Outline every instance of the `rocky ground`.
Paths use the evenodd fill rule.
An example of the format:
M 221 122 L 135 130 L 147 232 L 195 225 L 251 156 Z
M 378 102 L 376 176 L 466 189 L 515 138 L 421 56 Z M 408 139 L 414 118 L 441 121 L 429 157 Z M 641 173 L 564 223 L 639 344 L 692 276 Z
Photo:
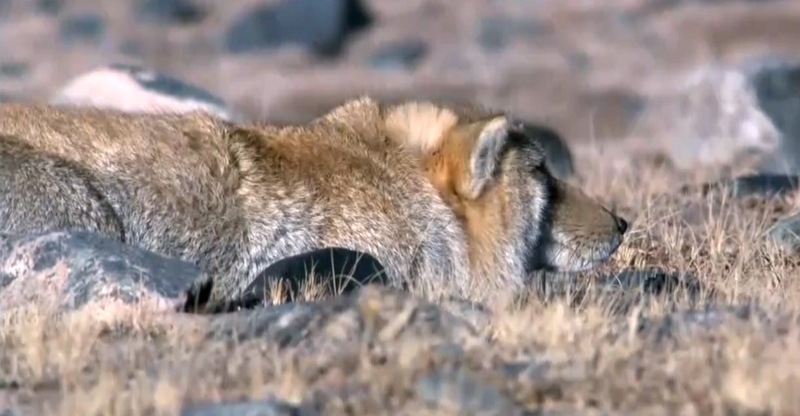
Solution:
M 132 111 L 202 106 L 225 117 L 280 122 L 305 121 L 354 94 L 369 93 L 385 99 L 424 98 L 474 101 L 514 111 L 549 148 L 552 168 L 631 220 L 629 238 L 610 265 L 580 275 L 541 275 L 508 302 L 485 305 L 439 293 L 406 293 L 373 285 L 336 298 L 307 286 L 298 302 L 207 316 L 181 313 L 186 286 L 200 275 L 194 266 L 80 232 L 0 237 L 0 415 L 79 414 L 285 415 L 346 414 L 616 415 L 620 414 L 787 415 L 800 413 L 794 382 L 800 379 L 797 310 L 800 288 L 797 282 L 800 221 L 796 191 L 800 166 L 800 42 L 800 3 L 790 0 L 609 0 L 463 1 L 317 0 L 0 0 L 0 99 L 117 106 Z

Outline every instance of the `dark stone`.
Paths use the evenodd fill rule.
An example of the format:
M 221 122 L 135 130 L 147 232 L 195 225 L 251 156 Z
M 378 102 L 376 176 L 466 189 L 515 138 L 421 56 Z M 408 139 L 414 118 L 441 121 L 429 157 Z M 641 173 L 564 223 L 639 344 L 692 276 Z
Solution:
M 613 298 L 614 302 L 609 311 L 616 314 L 627 314 L 632 306 L 638 305 L 654 297 L 686 295 L 690 302 L 698 302 L 705 289 L 707 297 L 713 296 L 713 290 L 707 288 L 695 277 L 689 274 L 667 272 L 657 268 L 651 269 L 625 269 L 617 272 L 600 274 L 590 273 L 591 276 L 581 273 L 546 272 L 540 271 L 531 276 L 528 289 L 519 293 L 517 297 L 517 303 L 524 306 L 532 296 L 547 300 L 566 297 L 572 304 L 577 306 L 597 297 L 606 301 Z
M 349 293 L 366 284 L 388 284 L 389 280 L 384 267 L 379 261 L 369 254 L 343 248 L 334 247 L 315 250 L 282 259 L 272 264 L 251 282 L 238 298 L 222 304 L 206 305 L 213 281 L 207 282 L 205 286 L 189 292 L 185 312 L 202 311 L 206 313 L 218 313 L 267 305 L 274 298 L 270 292 L 271 283 L 280 283 L 284 285 L 283 298 L 279 302 L 290 302 L 298 297 L 304 283 L 309 281 L 309 273 L 313 271 L 314 283 L 322 286 L 326 296 L 335 296 L 340 293 Z
M 318 412 L 302 407 L 298 407 L 282 401 L 273 399 L 263 399 L 265 400 L 221 403 L 199 404 L 184 407 L 179 414 L 182 416 L 310 416 L 317 415 Z
M 280 47 L 289 44 L 301 45 L 322 56 L 333 56 L 339 53 L 348 37 L 370 26 L 373 19 L 359 0 L 283 0 L 276 4 L 269 4 L 247 11 L 236 19 L 224 36 L 224 45 L 231 53 L 243 53 L 263 51 Z
M 52 16 L 55 16 L 59 14 L 63 8 L 63 0 L 38 0 L 36 4 L 36 9 L 41 13 Z
M 460 414 L 505 415 L 515 415 L 522 414 L 522 410 L 518 408 L 511 400 L 507 398 L 495 387 L 463 369 L 453 370 L 437 369 L 427 376 L 423 377 L 417 384 L 416 393 L 419 399 L 434 409 L 440 407 L 449 410 L 457 409 L 455 413 Z
M 30 69 L 30 65 L 24 62 L 5 62 L 0 64 L 0 77 L 19 78 L 23 76 L 28 73 Z
M 750 329 L 746 331 L 751 334 L 753 328 L 758 328 L 766 334 L 771 335 L 783 333 L 790 328 L 796 329 L 797 323 L 797 317 L 790 314 L 777 311 L 768 311 L 756 305 L 750 304 L 728 305 L 713 305 L 709 304 L 697 308 L 678 310 L 655 316 L 639 316 L 637 320 L 633 321 L 627 317 L 614 325 L 614 332 L 618 334 L 628 334 L 633 330 L 639 337 L 646 337 L 657 343 L 675 338 L 677 336 L 690 336 L 704 334 L 710 334 L 716 331 L 723 331 L 728 334 L 738 326 L 750 324 Z M 633 322 L 637 322 L 635 327 L 629 326 Z
M 349 294 L 314 302 L 297 302 L 227 313 L 209 315 L 208 338 L 229 340 L 268 339 L 276 343 L 279 348 L 300 347 L 333 352 L 354 341 L 373 336 L 391 323 L 393 327 L 391 336 L 384 334 L 385 342 L 425 339 L 433 344 L 453 344 L 462 345 L 468 341 L 481 342 L 476 330 L 468 321 L 449 312 L 438 305 L 419 298 L 403 290 L 381 285 L 367 285 Z
M 59 32 L 62 42 L 66 44 L 72 44 L 78 42 L 82 42 L 99 43 L 105 35 L 106 28 L 106 24 L 100 14 L 91 12 L 75 14 L 62 19 L 59 26 Z
M 554 130 L 548 127 L 531 123 L 523 123 L 523 127 L 525 134 L 537 140 L 542 145 L 546 155 L 546 165 L 552 174 L 558 178 L 565 180 L 574 174 L 573 158 L 570 149 L 559 134 Z
M 163 24 L 188 24 L 197 23 L 203 20 L 207 14 L 205 10 L 190 0 L 142 0 L 137 3 L 135 12 L 139 19 L 145 22 Z
M 749 78 L 755 90 L 758 102 L 762 110 L 770 118 L 782 135 L 781 145 L 773 157 L 767 160 L 759 167 L 761 172 L 776 173 L 800 173 L 800 63 L 777 61 L 762 62 L 755 68 L 749 70 Z
M 109 64 L 109 68 L 129 74 L 143 89 L 167 96 L 183 99 L 188 99 L 205 102 L 220 107 L 226 107 L 226 103 L 218 97 L 205 90 L 165 74 L 154 71 L 136 65 L 117 63 Z
M 780 219 L 772 226 L 768 232 L 767 238 L 788 252 L 795 253 L 800 249 L 800 213 L 796 213 Z
M 2 276 L 2 300 L 17 304 L 32 297 L 51 296 L 58 300 L 58 309 L 65 310 L 77 309 L 91 301 L 109 297 L 126 303 L 133 303 L 147 297 L 157 297 L 174 301 L 176 309 L 182 296 L 191 283 L 202 277 L 201 271 L 193 264 L 170 258 L 110 239 L 95 233 L 79 231 L 43 233 L 20 236 L 5 235 L 0 241 L 0 276 Z M 10 305 L 1 305 L 1 310 Z
M 0 0 L 0 19 L 5 18 L 8 13 L 10 12 L 11 6 L 11 0 Z
M 408 69 L 416 65 L 428 52 L 428 46 L 424 41 L 418 40 L 408 40 L 393 43 L 385 46 L 370 57 L 370 65 L 376 68 L 388 70 Z
M 479 44 L 487 49 L 500 49 L 506 46 L 509 41 L 515 38 L 531 38 L 537 36 L 542 33 L 542 27 L 538 21 L 529 19 L 519 19 L 508 16 L 487 16 L 480 21 L 480 25 L 478 39 Z
M 781 197 L 791 193 L 797 190 L 800 183 L 800 176 L 795 175 L 775 174 L 761 173 L 763 174 L 746 175 L 734 178 L 724 179 L 716 182 L 703 184 L 698 188 L 704 197 L 712 191 L 728 191 L 732 197 L 748 197 L 752 196 L 767 197 Z M 688 185 L 681 188 L 681 193 L 687 193 L 692 191 L 695 187 Z

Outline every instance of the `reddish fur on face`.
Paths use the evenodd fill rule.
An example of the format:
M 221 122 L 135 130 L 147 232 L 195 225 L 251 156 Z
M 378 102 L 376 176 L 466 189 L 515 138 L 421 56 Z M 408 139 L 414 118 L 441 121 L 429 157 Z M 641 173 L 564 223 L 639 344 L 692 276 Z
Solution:
M 504 185 L 499 182 L 488 188 L 476 198 L 467 197 L 465 189 L 470 181 L 469 165 L 480 130 L 473 127 L 469 129 L 452 128 L 445 133 L 439 148 L 421 159 L 428 176 L 443 199 L 455 212 L 468 236 L 468 250 L 471 269 L 487 272 L 498 269 L 495 259 L 496 249 L 507 238 L 505 234 L 508 226 L 507 210 Z

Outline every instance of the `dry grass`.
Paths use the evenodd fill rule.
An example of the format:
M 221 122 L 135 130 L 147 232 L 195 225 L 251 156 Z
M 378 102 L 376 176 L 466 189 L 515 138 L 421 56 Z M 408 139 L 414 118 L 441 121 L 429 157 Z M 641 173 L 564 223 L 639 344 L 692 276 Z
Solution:
M 800 348 L 796 329 L 786 317 L 793 317 L 800 297 L 797 261 L 765 243 L 764 233 L 778 215 L 792 211 L 797 204 L 793 199 L 766 201 L 680 196 L 676 191 L 680 177 L 662 168 L 636 166 L 604 155 L 605 150 L 594 148 L 578 151 L 582 187 L 633 221 L 628 241 L 607 269 L 656 267 L 693 274 L 703 286 L 700 303 L 722 305 L 759 304 L 767 313 L 764 318 L 732 321 L 709 330 L 675 330 L 670 337 L 660 337 L 658 331 L 636 331 L 636 326 L 677 310 L 691 307 L 694 301 L 684 293 L 673 293 L 644 300 L 621 314 L 609 307 L 625 293 L 607 293 L 579 299 L 566 295 L 545 301 L 532 296 L 526 305 L 491 304 L 492 318 L 462 355 L 439 354 L 421 338 L 396 339 L 392 342 L 351 340 L 348 347 L 325 355 L 300 348 L 281 350 L 276 340 L 210 340 L 204 337 L 205 318 L 157 315 L 142 311 L 129 311 L 101 322 L 88 313 L 57 317 L 40 308 L 4 318 L 0 326 L 0 400 L 51 414 L 80 415 L 178 414 L 185 403 L 253 398 L 276 397 L 295 403 L 326 393 L 326 414 L 454 414 L 447 406 L 460 400 L 457 393 L 443 393 L 438 413 L 431 412 L 415 394 L 415 382 L 432 368 L 458 368 L 499 389 L 516 403 L 530 410 L 559 409 L 586 414 L 617 413 L 703 415 L 732 414 L 799 414 L 800 401 L 793 386 L 800 378 Z M 501 362 L 549 362 L 546 376 L 525 373 L 512 377 L 496 363 Z

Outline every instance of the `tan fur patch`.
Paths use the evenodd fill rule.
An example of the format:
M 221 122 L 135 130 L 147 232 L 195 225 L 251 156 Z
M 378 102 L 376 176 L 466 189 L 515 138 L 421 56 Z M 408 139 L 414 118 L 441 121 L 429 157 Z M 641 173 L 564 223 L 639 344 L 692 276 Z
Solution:
M 385 121 L 387 130 L 390 136 L 402 145 L 422 154 L 427 154 L 440 147 L 447 132 L 458 123 L 458 117 L 451 111 L 428 102 L 411 102 L 393 108 L 386 117 Z

